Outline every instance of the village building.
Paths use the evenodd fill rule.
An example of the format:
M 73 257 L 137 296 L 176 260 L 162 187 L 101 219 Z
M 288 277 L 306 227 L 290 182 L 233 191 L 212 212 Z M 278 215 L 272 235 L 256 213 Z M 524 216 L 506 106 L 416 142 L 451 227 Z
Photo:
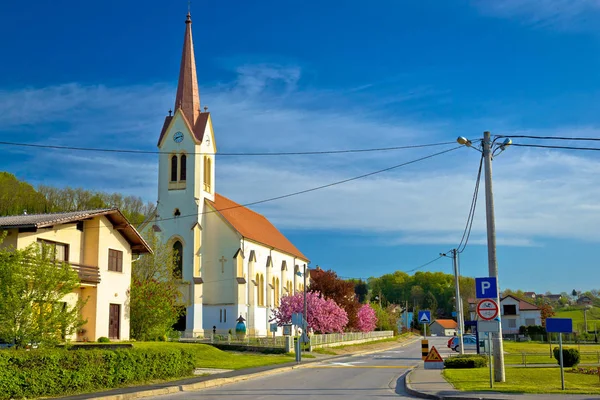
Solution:
M 185 337 L 197 337 L 211 332 L 226 333 L 235 328 L 237 318 L 244 317 L 249 336 L 266 336 L 269 332 L 269 321 L 272 309 L 279 306 L 280 297 L 303 290 L 303 279 L 300 274 L 308 263 L 307 257 L 299 250 L 265 217 L 216 192 L 216 172 L 217 136 L 214 131 L 211 113 L 201 105 L 194 53 L 191 17 L 188 13 L 185 23 L 184 41 L 174 108 L 166 117 L 158 139 L 159 157 L 158 198 L 156 211 L 140 229 L 151 229 L 179 254 L 177 268 L 182 272 L 181 291 L 187 304 L 186 312 L 177 329 L 183 331 Z
M 151 252 L 149 246 L 118 209 L 98 209 L 100 210 L 81 211 L 47 214 L 37 214 L 0 217 L 0 234 L 5 232 L 6 236 L 0 246 L 17 249 L 23 249 L 31 245 L 44 245 L 52 246 L 55 260 L 68 263 L 78 274 L 81 283 L 79 288 L 65 298 L 64 302 L 70 306 L 74 306 L 80 298 L 86 302 L 82 310 L 82 317 L 86 322 L 70 340 L 81 341 L 94 341 L 101 337 L 107 337 L 113 340 L 126 340 L 130 339 L 129 292 L 131 280 L 132 256 Z

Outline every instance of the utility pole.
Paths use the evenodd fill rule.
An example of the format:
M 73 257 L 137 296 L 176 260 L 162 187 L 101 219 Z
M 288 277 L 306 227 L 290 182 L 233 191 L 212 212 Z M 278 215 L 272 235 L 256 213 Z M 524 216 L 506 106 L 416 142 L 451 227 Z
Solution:
M 492 168 L 491 163 L 492 159 L 491 142 L 491 137 L 490 132 L 485 131 L 483 141 L 483 153 L 485 172 L 485 188 L 486 210 L 487 232 L 488 254 L 488 261 L 489 277 L 496 277 L 497 285 L 497 292 L 495 298 L 496 303 L 500 306 L 499 291 L 498 272 L 496 252 L 495 220 L 492 181 Z M 494 352 L 494 373 L 496 382 L 505 382 L 505 374 L 504 357 L 502 335 L 502 322 L 500 318 L 499 325 L 499 332 L 493 334 Z
M 306 264 L 304 264 L 303 278 L 304 280 L 303 285 L 303 315 L 304 319 L 303 328 L 303 332 L 305 332 L 306 337 L 308 336 L 307 331 L 307 298 L 306 296 L 307 290 L 306 286 L 307 282 L 306 270 L 307 272 Z
M 460 295 L 459 279 L 458 264 L 458 253 L 457 249 L 451 249 L 452 255 L 454 271 L 455 279 L 455 292 L 456 304 L 455 306 L 457 314 L 458 335 L 459 343 L 460 355 L 464 354 L 463 334 L 464 334 L 462 307 L 462 301 Z

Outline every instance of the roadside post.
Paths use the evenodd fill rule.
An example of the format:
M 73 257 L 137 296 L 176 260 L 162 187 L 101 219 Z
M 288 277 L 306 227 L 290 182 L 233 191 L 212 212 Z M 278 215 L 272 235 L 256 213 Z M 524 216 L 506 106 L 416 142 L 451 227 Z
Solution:
M 418 312 L 418 321 L 424 325 L 424 338 L 421 343 L 422 351 L 422 359 L 425 360 L 429 354 L 429 350 L 427 336 L 427 325 L 431 320 L 431 314 L 429 310 L 422 310 Z
M 303 331 L 302 327 L 303 325 L 304 317 L 302 313 L 292 313 L 292 324 L 296 326 L 296 330 L 298 335 L 294 340 L 296 340 L 296 344 L 295 348 L 296 354 L 296 360 L 299 364 L 301 361 L 301 339 Z
M 546 318 L 546 329 L 548 333 L 553 332 L 559 334 L 559 361 L 561 373 L 561 389 L 565 390 L 564 372 L 563 355 L 562 337 L 562 333 L 572 333 L 572 319 L 568 318 Z
M 497 319 L 491 320 L 487 320 L 483 319 L 478 321 L 477 326 L 477 331 L 486 333 L 488 340 L 488 356 L 489 370 L 490 388 L 493 388 L 493 380 L 492 357 L 492 343 L 491 339 L 492 333 L 499 333 L 500 329 L 499 319 L 495 318 Z

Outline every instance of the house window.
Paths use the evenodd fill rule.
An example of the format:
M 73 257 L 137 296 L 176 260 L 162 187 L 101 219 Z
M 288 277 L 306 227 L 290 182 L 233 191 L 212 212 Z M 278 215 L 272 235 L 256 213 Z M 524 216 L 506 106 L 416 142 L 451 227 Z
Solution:
M 223 309 L 220 309 L 220 323 L 224 322 L 223 321 L 222 318 L 223 320 Z
M 508 328 L 516 328 L 516 320 L 514 319 L 508 319 Z
M 178 176 L 177 172 L 178 166 L 178 159 L 176 155 L 173 155 L 171 158 L 171 168 L 170 181 L 175 182 L 177 181 L 177 176 Z
M 123 252 L 118 250 L 109 249 L 108 258 L 108 271 L 122 272 L 123 262 Z
M 504 312 L 504 315 L 517 315 L 516 310 L 516 305 L 504 305 L 503 308 Z
M 37 243 L 40 248 L 43 257 L 48 257 L 53 260 L 56 261 L 68 262 L 69 258 L 69 245 L 67 244 L 50 241 L 43 239 L 38 239 Z
M 226 309 L 222 310 L 224 311 L 223 313 L 224 317 L 224 321 L 222 321 L 226 323 L 227 322 L 227 318 L 226 318 L 227 316 Z
M 528 326 L 534 326 L 535 324 L 535 319 L 531 318 L 527 318 L 526 320 L 525 318 L 525 325 Z
M 186 181 L 186 176 L 187 166 L 186 164 L 187 158 L 185 154 L 182 154 L 180 157 L 180 181 Z
M 182 276 L 183 261 L 183 247 L 182 243 L 178 240 L 176 240 L 173 245 L 173 251 L 175 259 L 174 262 L 174 274 L 177 278 Z

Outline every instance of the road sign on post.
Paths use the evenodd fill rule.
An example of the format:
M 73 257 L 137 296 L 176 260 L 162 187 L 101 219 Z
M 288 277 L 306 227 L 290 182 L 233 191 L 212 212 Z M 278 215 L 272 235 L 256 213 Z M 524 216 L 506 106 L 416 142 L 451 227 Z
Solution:
M 564 373 L 563 355 L 562 340 L 562 333 L 572 333 L 572 319 L 568 318 L 546 318 L 546 329 L 548 333 L 559 333 L 559 361 L 561 372 L 561 384 L 562 390 L 565 390 Z
M 497 281 L 495 277 L 484 277 L 482 278 L 475 278 L 476 286 L 476 299 L 496 298 L 497 294 Z
M 418 322 L 424 325 L 424 336 L 426 337 L 427 330 L 427 326 L 431 321 L 431 314 L 429 310 L 422 310 L 418 312 Z
M 477 313 L 479 317 L 484 320 L 489 321 L 495 319 L 499 313 L 499 309 L 498 305 L 494 300 L 490 299 L 485 299 L 480 301 L 477 305 Z
M 439 353 L 435 347 L 436 346 L 432 346 L 431 350 L 429 351 L 427 355 L 424 359 L 424 369 L 443 369 L 444 367 L 444 363 L 442 358 Z

